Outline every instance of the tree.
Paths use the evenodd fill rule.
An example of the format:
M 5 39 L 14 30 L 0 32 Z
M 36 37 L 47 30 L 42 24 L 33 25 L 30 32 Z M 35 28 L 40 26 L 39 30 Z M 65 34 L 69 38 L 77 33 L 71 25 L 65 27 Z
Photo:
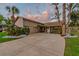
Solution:
M 68 13 L 67 18 L 68 21 L 66 25 L 67 29 L 67 33 L 70 33 L 70 30 L 69 26 L 74 26 L 74 24 L 75 24 L 73 20 L 76 20 L 76 16 L 73 11 L 76 9 L 74 8 L 78 8 L 78 5 L 75 3 L 67 3 L 66 5 L 68 6 L 66 8 Z M 71 21 L 73 22 L 70 22 Z
M 4 18 L 1 14 L 0 17 L 0 25 L 4 19 Z
M 55 13 L 60 24 L 59 12 L 58 7 L 58 3 L 55 3 L 55 5 L 56 13 Z
M 68 12 L 67 18 L 68 16 L 68 21 L 67 23 L 69 26 L 71 18 L 69 17 L 71 17 L 71 13 L 75 10 L 76 6 L 76 4 L 74 3 L 69 3 L 68 5 L 67 3 L 67 8 L 66 8 Z
M 6 8 L 11 15 L 11 17 L 13 24 L 14 25 L 17 19 L 16 17 L 15 19 L 15 14 L 19 14 L 19 9 L 17 7 L 13 6 L 11 7 L 7 6 Z
M 72 11 L 74 12 L 71 13 L 70 20 L 71 18 L 70 26 L 79 26 L 79 12 Z
M 62 29 L 62 35 L 66 35 L 66 3 L 63 3 L 63 8 L 62 6 L 63 12 L 63 18 Z
M 53 3 L 51 4 L 55 6 L 55 15 L 58 20 L 59 24 L 60 22 L 60 15 L 58 5 L 60 4 L 56 3 Z
M 68 23 L 67 24 L 69 25 L 71 19 L 70 16 L 71 18 L 71 13 L 74 11 L 78 12 L 79 10 L 79 4 L 77 3 L 71 3 L 67 4 L 67 6 L 68 16 L 67 14 L 68 18 Z M 75 8 L 76 8 L 76 9 L 75 10 Z
M 66 4 L 67 3 L 63 3 L 63 21 L 64 19 L 63 23 L 65 26 L 65 33 L 69 32 L 69 26 L 71 18 L 70 19 L 72 11 L 75 9 L 76 5 L 77 4 L 72 3 Z M 66 20 L 66 12 L 67 14 L 66 10 L 67 8 L 68 13 L 67 17 L 68 15 L 68 23 Z M 66 28 L 67 28 L 67 29 L 66 30 Z
M 12 26 L 12 20 L 8 18 L 9 19 L 5 19 L 6 25 L 7 26 Z

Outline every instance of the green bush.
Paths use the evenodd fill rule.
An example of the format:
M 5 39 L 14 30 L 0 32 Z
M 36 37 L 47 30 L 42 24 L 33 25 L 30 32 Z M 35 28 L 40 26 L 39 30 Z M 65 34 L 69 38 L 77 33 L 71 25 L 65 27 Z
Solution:
M 6 32 L 0 32 L 0 36 L 5 36 L 9 34 Z
M 71 37 L 72 36 L 76 35 L 74 33 L 70 33 Z
M 73 35 L 71 36 L 75 35 L 79 36 L 79 31 L 78 30 L 79 28 L 75 27 L 71 27 L 70 30 L 70 35 Z
M 19 35 L 24 34 L 28 35 L 29 33 L 29 28 L 27 27 L 19 28 L 21 27 L 13 27 L 11 26 L 7 28 L 7 31 L 9 35 L 17 35 L 15 36 Z

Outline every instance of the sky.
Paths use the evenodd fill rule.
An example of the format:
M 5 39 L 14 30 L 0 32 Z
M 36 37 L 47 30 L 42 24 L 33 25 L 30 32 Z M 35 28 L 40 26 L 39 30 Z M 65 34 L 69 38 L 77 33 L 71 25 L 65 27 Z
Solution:
M 37 4 L 31 3 L 15 3 L 17 4 L 13 3 L 0 3 L 0 14 L 4 15 L 5 17 L 8 13 L 5 7 L 8 6 L 15 6 L 19 9 L 20 13 L 19 15 L 22 16 L 24 16 L 28 14 L 27 10 L 28 11 L 29 9 L 30 12 L 28 13 L 34 14 L 38 14 L 37 10 L 38 11 L 42 12 L 45 11 L 47 8 L 47 4 L 39 4 L 35 3 Z
M 4 16 L 4 17 L 8 17 L 9 15 L 7 9 L 6 11 L 6 6 L 11 6 L 9 7 L 15 6 L 19 9 L 20 13 L 17 15 L 21 16 L 26 17 L 29 15 L 37 16 L 38 15 L 43 15 L 44 17 L 44 14 L 46 18 L 47 16 L 45 15 L 48 15 L 49 18 L 54 16 L 55 10 L 55 6 L 49 6 L 52 4 L 46 3 L 0 3 L 0 14 Z M 61 12 L 62 12 L 61 8 L 59 8 Z

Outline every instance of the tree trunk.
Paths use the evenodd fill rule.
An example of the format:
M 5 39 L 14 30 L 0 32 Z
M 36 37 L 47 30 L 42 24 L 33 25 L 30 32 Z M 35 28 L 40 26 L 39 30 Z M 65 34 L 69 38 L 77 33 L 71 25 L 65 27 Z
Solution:
M 67 32 L 69 35 L 70 31 L 69 24 L 70 24 L 70 20 L 72 9 L 72 3 L 70 3 L 68 7 L 69 13 L 68 12 L 68 17 L 67 28 Z
M 58 3 L 55 3 L 55 10 L 56 10 L 55 14 L 57 17 L 59 24 L 60 22 L 59 14 L 58 5 L 57 7 Z
M 62 35 L 66 35 L 66 3 L 63 3 L 63 18 L 62 29 Z
M 72 3 L 69 4 L 69 8 L 68 19 L 68 24 L 67 22 L 68 26 L 70 22 L 70 18 L 72 10 Z
M 12 26 L 16 25 L 15 24 L 15 18 L 14 13 L 11 17 L 13 24 Z

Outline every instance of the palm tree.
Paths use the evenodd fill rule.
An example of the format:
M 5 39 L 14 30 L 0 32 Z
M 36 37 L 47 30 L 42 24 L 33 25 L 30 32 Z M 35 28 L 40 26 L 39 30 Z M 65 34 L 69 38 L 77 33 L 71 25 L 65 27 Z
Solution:
M 17 7 L 13 6 L 11 7 L 7 6 L 6 8 L 11 15 L 11 18 L 13 22 L 13 26 L 14 25 L 17 19 L 16 17 L 15 19 L 15 14 L 19 14 L 19 9 Z

